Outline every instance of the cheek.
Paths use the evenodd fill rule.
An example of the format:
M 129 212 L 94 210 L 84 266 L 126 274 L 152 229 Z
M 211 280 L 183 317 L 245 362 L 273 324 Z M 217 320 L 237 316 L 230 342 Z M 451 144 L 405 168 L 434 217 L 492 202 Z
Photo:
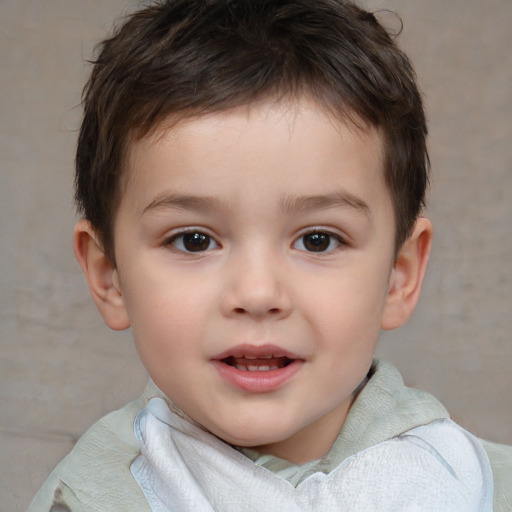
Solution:
M 174 350 L 180 350 L 191 344 L 196 347 L 207 324 L 214 302 L 212 288 L 203 281 L 196 281 L 177 276 L 152 276 L 141 272 L 139 277 L 130 281 L 129 292 L 126 296 L 125 300 L 132 327 L 133 336 L 140 351 L 159 350 L 163 353 Z
M 383 272 L 374 272 L 367 267 L 362 271 L 352 268 L 331 276 L 322 282 L 312 280 L 303 287 L 304 293 L 302 297 L 303 309 L 308 312 L 311 322 L 324 332 L 331 336 L 358 335 L 357 338 L 366 338 L 369 333 L 375 334 L 379 332 L 380 320 L 385 302 L 387 287 L 387 280 Z
M 133 304 L 135 313 L 132 325 L 133 338 L 140 358 L 150 377 L 161 390 L 179 405 L 183 405 L 179 399 L 182 395 L 186 396 L 197 369 L 197 363 L 204 359 L 206 334 L 208 322 L 205 306 L 190 296 L 183 297 L 175 288 L 172 292 L 161 292 L 155 290 Z

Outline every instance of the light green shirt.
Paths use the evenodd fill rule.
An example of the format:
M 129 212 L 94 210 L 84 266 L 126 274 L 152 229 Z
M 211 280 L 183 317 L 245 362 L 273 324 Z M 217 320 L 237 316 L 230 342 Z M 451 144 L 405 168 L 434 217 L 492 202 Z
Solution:
M 34 499 L 27 512 L 48 512 L 55 510 L 77 512 L 93 512 L 124 511 L 150 512 L 149 506 L 140 488 L 130 472 L 131 463 L 139 454 L 139 448 L 134 435 L 133 426 L 136 415 L 143 409 L 151 397 L 164 396 L 150 381 L 142 397 L 119 410 L 108 415 L 95 424 L 79 441 L 71 453 L 57 466 Z M 396 369 L 388 363 L 375 361 L 368 382 L 356 398 L 340 434 L 329 453 L 320 459 L 298 466 L 273 456 L 261 455 L 249 450 L 240 450 L 257 463 L 296 485 L 315 472 L 329 473 L 348 457 L 388 439 L 395 437 L 411 429 L 449 416 L 444 407 L 430 394 L 406 387 Z M 494 506 L 495 512 L 512 512 L 512 447 L 483 442 L 493 469 L 495 488 Z

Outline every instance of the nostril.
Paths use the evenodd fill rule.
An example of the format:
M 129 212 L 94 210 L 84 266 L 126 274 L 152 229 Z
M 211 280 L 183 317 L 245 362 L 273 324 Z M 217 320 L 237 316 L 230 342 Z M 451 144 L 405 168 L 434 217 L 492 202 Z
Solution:
M 280 308 L 271 308 L 267 310 L 267 314 L 273 315 L 277 315 L 280 314 L 281 310 Z M 233 312 L 237 314 L 244 314 L 248 313 L 248 310 L 244 309 L 246 308 L 239 307 L 237 307 L 233 309 Z

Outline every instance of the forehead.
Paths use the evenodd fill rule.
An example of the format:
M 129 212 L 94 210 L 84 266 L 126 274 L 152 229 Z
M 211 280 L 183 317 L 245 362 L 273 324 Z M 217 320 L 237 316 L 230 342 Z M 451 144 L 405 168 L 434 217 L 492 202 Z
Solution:
M 221 194 L 243 175 L 250 181 L 272 183 L 278 188 L 288 187 L 292 196 L 295 188 L 303 195 L 304 188 L 318 188 L 318 193 L 324 194 L 326 184 L 336 182 L 339 167 L 345 170 L 344 181 L 363 186 L 366 178 L 357 175 L 362 173 L 372 177 L 372 183 L 387 192 L 384 181 L 382 140 L 378 130 L 355 123 L 345 118 L 339 119 L 312 101 L 304 99 L 300 101 L 266 101 L 204 115 L 177 119 L 169 117 L 148 134 L 130 145 L 126 165 L 125 192 L 146 190 L 151 194 L 158 194 L 158 189 L 165 186 L 178 190 L 183 187 L 188 188 L 193 180 L 196 193 L 212 192 Z

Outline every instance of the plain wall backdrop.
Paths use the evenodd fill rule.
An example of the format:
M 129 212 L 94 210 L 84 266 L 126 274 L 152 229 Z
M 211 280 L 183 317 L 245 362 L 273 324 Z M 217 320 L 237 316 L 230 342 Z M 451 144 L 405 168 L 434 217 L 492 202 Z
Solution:
M 0 0 L 0 489 L 0 511 L 23 511 L 54 465 L 96 419 L 139 395 L 147 378 L 132 345 L 130 333 L 109 332 L 96 311 L 72 252 L 72 230 L 75 219 L 72 188 L 74 147 L 81 114 L 80 94 L 90 68 L 86 61 L 92 57 L 94 44 L 106 35 L 116 17 L 136 7 L 135 0 Z M 464 427 L 483 437 L 512 444 L 512 291 L 512 0 L 369 0 L 360 3 L 374 10 L 387 9 L 399 12 L 405 27 L 398 41 L 414 62 L 428 110 L 432 180 L 428 211 L 436 230 L 433 252 L 420 305 L 407 326 L 383 336 L 377 354 L 399 366 L 407 384 L 433 392 Z M 400 25 L 390 13 L 380 13 L 384 22 L 395 29 Z

